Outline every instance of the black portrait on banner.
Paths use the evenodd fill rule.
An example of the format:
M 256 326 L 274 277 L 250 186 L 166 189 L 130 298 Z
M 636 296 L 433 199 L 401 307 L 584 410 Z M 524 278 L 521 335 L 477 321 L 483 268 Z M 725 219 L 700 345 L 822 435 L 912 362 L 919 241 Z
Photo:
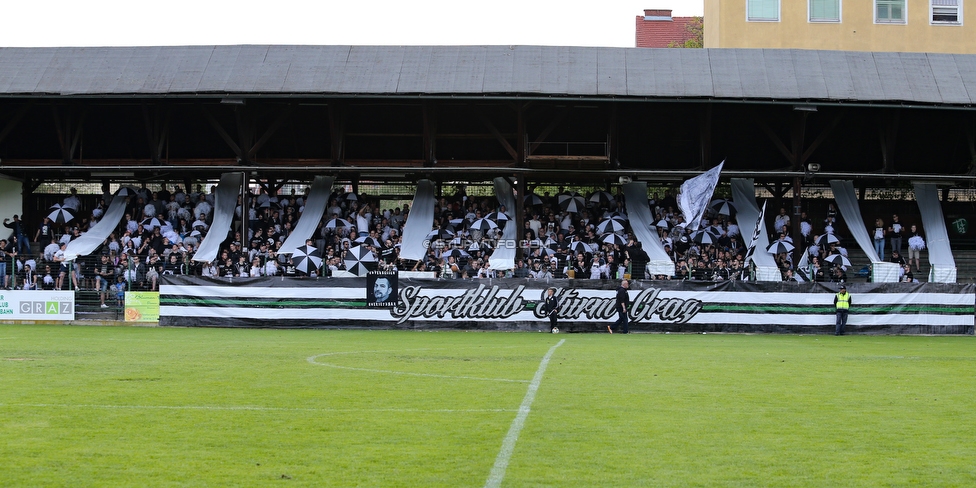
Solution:
M 368 271 L 366 279 L 366 294 L 368 307 L 392 307 L 396 304 L 398 297 L 398 275 L 397 271 Z

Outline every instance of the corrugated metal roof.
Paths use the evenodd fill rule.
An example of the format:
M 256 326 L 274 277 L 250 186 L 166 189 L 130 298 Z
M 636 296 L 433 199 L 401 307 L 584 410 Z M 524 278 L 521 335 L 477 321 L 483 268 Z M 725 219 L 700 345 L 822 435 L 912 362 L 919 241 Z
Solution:
M 0 95 L 13 96 L 181 95 L 210 94 L 273 95 L 492 95 L 693 98 L 895 102 L 965 105 L 976 103 L 976 55 L 752 49 L 661 49 L 515 46 L 281 46 L 244 45 L 224 46 L 66 48 L 0 48 Z

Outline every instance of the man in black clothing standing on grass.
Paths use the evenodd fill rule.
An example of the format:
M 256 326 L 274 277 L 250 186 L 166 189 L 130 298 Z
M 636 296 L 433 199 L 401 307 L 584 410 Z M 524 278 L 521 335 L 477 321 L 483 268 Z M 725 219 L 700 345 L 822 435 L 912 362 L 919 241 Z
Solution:
M 614 328 L 625 334 L 629 333 L 629 326 L 628 322 L 627 309 L 630 304 L 629 296 L 627 291 L 629 287 L 629 283 L 627 280 L 623 280 L 616 291 L 615 308 L 618 314 L 618 317 L 613 327 L 608 325 L 608 331 L 612 334 Z

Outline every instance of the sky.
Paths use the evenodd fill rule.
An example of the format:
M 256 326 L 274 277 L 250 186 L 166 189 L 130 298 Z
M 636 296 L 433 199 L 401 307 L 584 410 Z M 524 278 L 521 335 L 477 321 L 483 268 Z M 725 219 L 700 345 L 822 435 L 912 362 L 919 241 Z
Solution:
M 703 0 L 616 0 L 586 1 L 520 0 L 415 0 L 411 2 L 384 0 L 260 0 L 165 0 L 161 1 L 107 0 L 10 0 L 0 2 L 0 18 L 5 20 L 0 31 L 0 47 L 103 46 L 276 44 L 327 45 L 538 45 L 633 47 L 635 39 L 635 17 L 643 14 L 643 9 L 672 9 L 675 16 L 702 15 Z

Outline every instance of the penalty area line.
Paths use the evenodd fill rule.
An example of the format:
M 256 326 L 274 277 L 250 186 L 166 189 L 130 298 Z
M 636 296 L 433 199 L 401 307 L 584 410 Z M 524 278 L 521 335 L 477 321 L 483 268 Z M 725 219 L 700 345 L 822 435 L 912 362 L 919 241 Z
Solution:
M 547 366 L 556 349 L 564 343 L 566 339 L 562 339 L 558 343 L 551 347 L 540 363 L 539 367 L 529 385 L 525 396 L 519 408 L 518 413 L 513 421 L 507 434 L 502 443 L 502 447 L 498 454 L 494 465 L 484 487 L 500 487 L 515 447 L 516 442 L 529 413 Z

